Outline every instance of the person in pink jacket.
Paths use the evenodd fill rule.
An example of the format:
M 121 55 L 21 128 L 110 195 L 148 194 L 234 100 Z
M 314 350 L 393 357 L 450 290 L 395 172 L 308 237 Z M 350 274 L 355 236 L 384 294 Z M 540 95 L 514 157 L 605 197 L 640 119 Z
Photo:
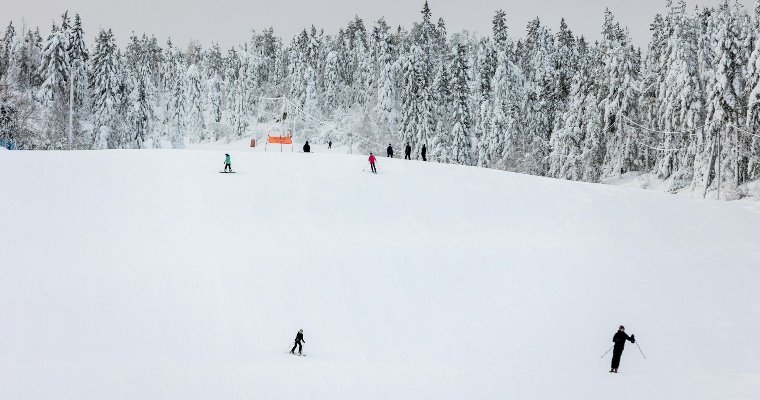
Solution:
M 376 162 L 376 157 L 372 154 L 374 153 L 370 153 L 369 159 L 368 159 L 371 166 L 371 171 L 376 174 L 377 172 L 375 164 Z

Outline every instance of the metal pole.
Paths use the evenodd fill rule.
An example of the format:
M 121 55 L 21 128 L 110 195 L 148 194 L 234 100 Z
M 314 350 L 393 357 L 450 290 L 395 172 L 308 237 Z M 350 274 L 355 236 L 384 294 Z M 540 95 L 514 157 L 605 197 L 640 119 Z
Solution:
M 69 110 L 68 138 L 69 142 L 69 150 L 72 150 L 73 144 L 73 110 L 74 88 L 74 83 L 73 66 L 71 66 L 69 71 L 70 85 Z
M 614 345 L 613 343 L 613 347 L 612 345 L 600 358 L 603 358 L 613 349 Z
M 718 163 L 717 170 L 717 177 L 718 181 L 717 186 L 717 197 L 718 201 L 720 198 L 721 176 L 721 134 L 719 129 L 718 134 L 718 150 L 717 159 Z
M 641 348 L 638 343 L 637 341 L 636 344 L 642 355 L 646 360 L 646 357 L 643 352 Z

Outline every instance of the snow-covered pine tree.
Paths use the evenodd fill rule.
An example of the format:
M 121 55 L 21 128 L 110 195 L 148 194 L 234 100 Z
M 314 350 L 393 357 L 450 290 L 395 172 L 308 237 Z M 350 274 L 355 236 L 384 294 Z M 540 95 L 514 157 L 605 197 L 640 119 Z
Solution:
M 169 76 L 173 77 L 173 82 L 169 82 L 171 89 L 167 110 L 168 125 L 169 131 L 169 139 L 173 149 L 181 149 L 185 147 L 186 133 L 186 114 L 186 96 L 187 86 L 185 77 L 181 72 L 185 70 L 184 63 L 181 57 L 177 56 L 172 58 L 175 63 L 174 70 Z
M 210 122 L 217 123 L 221 123 L 222 119 L 222 112 L 224 108 L 223 101 L 224 97 L 223 62 L 220 48 L 218 44 L 214 44 L 210 50 L 206 52 L 204 59 L 204 69 L 207 77 L 206 86 L 206 95 L 204 98 L 209 115 Z M 216 136 L 211 139 L 218 139 Z
M 401 83 L 401 128 L 404 142 L 411 144 L 414 155 L 418 153 L 419 148 L 431 138 L 432 132 L 430 125 L 431 121 L 432 105 L 430 91 L 427 85 L 427 72 L 424 52 L 420 46 L 412 45 L 408 53 L 403 55 L 399 62 L 399 71 Z
M 436 114 L 436 127 L 433 136 L 429 145 L 430 157 L 433 160 L 445 163 L 452 163 L 454 159 L 452 147 L 453 137 L 452 138 L 455 100 L 452 91 L 452 84 L 450 74 L 451 63 L 440 63 L 434 80 L 433 89 L 433 100 Z
M 706 130 L 707 134 L 706 139 L 710 145 L 712 158 L 707 165 L 707 171 L 713 172 L 702 175 L 703 179 L 707 179 L 705 185 L 709 185 L 713 174 L 720 183 L 727 182 L 734 191 L 740 182 L 740 171 L 739 158 L 737 154 L 739 133 L 737 128 L 740 123 L 740 114 L 742 110 L 741 97 L 743 86 L 743 81 L 741 60 L 738 56 L 741 43 L 741 35 L 734 10 L 727 0 L 723 0 L 715 21 L 717 30 L 715 38 L 716 48 L 714 63 L 715 67 L 713 80 L 709 85 L 710 90 L 707 101 Z
M 524 62 L 526 73 L 526 92 L 524 132 L 526 143 L 525 151 L 524 172 L 535 175 L 544 175 L 548 172 L 549 142 L 551 138 L 555 113 L 555 105 L 552 98 L 554 80 L 555 56 L 553 35 L 537 18 L 529 23 L 524 52 L 525 57 Z
M 84 39 L 84 33 L 80 16 L 77 12 L 74 19 L 74 24 L 71 29 L 70 38 L 70 46 L 68 49 L 68 53 L 71 70 L 71 75 L 74 85 L 74 99 L 76 107 L 82 107 L 87 97 L 88 81 L 87 69 L 89 58 L 89 54 Z
M 749 35 L 754 39 L 751 44 L 753 49 L 747 65 L 747 83 L 746 87 L 747 95 L 747 110 L 745 126 L 748 132 L 760 132 L 760 0 L 756 0 L 754 6 L 752 18 L 753 24 L 752 35 Z M 747 151 L 748 155 L 747 169 L 748 179 L 755 179 L 760 178 L 760 137 L 756 136 L 748 136 L 749 144 Z
M 686 13 L 686 4 L 684 0 L 680 0 L 675 6 L 669 4 L 669 12 L 665 21 L 668 36 L 661 56 L 663 61 L 660 67 L 661 78 L 659 84 L 658 95 L 657 126 L 664 131 L 659 139 L 660 147 L 667 150 L 661 151 L 656 171 L 661 178 L 673 177 L 671 190 L 676 190 L 688 185 L 692 179 L 693 155 L 694 148 L 688 149 L 695 141 L 691 139 L 694 131 L 701 124 L 702 94 L 698 73 L 698 48 L 696 24 Z
M 42 56 L 42 62 L 38 71 L 43 80 L 37 96 L 42 103 L 48 105 L 57 100 L 60 101 L 64 99 L 69 100 L 67 95 L 69 92 L 67 86 L 70 71 L 68 50 L 69 46 L 69 37 L 68 26 L 59 28 L 54 24 L 45 43 Z M 64 24 L 68 18 L 64 13 Z
M 0 79 L 4 78 L 8 72 L 9 66 L 14 55 L 17 39 L 15 28 L 13 25 L 12 21 L 10 21 L 4 33 L 4 35 L 0 44 Z
M 118 114 L 117 107 L 119 86 L 117 66 L 117 50 L 112 31 L 101 30 L 98 35 L 93 53 L 90 78 L 93 106 L 93 135 L 94 139 L 93 148 L 98 149 L 106 149 L 113 140 L 111 136 L 117 134 Z
M 598 78 L 599 64 L 594 52 L 592 57 L 585 51 L 586 57 L 579 57 L 579 69 L 573 80 L 569 101 L 558 129 L 552 137 L 550 163 L 550 176 L 563 179 L 574 180 L 587 180 L 596 181 L 601 175 L 601 164 L 603 160 L 603 149 L 601 126 L 602 116 L 598 108 Z M 579 48 L 585 48 L 585 42 L 582 38 L 579 42 Z
M 469 107 L 469 101 L 468 68 L 466 56 L 466 51 L 464 45 L 460 43 L 456 46 L 451 66 L 452 76 L 452 95 L 454 102 L 454 109 L 452 134 L 452 158 L 456 163 L 464 165 L 472 165 L 471 138 L 471 119 Z
M 205 128 L 203 112 L 203 99 L 201 87 L 200 73 L 196 64 L 192 64 L 186 69 L 185 80 L 187 87 L 184 93 L 185 97 L 184 99 L 185 125 L 186 134 L 191 143 L 197 143 L 206 139 L 205 134 Z
M 636 118 L 639 83 L 640 59 L 637 52 L 630 43 L 630 39 L 627 30 L 621 28 L 610 11 L 606 10 L 602 34 L 603 38 L 600 44 L 601 58 L 603 67 L 600 109 L 604 112 L 603 127 L 603 135 L 605 147 L 603 169 L 603 177 L 617 177 L 626 172 L 638 169 L 642 164 L 638 150 L 640 143 L 632 137 L 633 131 L 629 124 L 631 120 Z

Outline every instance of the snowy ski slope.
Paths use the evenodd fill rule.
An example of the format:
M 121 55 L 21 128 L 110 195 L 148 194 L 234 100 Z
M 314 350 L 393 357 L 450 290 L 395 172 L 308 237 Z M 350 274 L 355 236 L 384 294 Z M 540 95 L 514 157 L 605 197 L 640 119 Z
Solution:
M 366 155 L 231 152 L 235 174 L 221 175 L 223 150 L 156 151 L 2 152 L 0 163 L 0 399 L 554 399 L 760 399 L 760 205 L 753 203 L 704 201 L 617 187 L 568 182 L 467 167 L 381 159 L 377 176 L 364 172 Z M 618 375 L 609 374 L 609 356 L 600 359 L 620 323 L 637 336 L 647 359 L 628 343 Z M 306 358 L 286 354 L 299 327 L 304 329 Z

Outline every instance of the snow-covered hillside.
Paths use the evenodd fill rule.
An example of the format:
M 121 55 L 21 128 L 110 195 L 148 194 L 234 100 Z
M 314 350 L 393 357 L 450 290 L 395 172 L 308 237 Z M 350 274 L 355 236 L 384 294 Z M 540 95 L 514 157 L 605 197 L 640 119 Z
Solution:
M 221 174 L 223 153 L 216 150 L 153 151 L 3 152 L 0 167 L 0 399 L 465 399 L 760 399 L 760 297 L 760 208 L 758 204 L 705 201 L 616 187 L 568 182 L 476 168 L 381 159 L 379 176 L 364 172 L 366 155 L 231 152 L 235 174 Z M 618 375 L 609 374 L 609 357 L 601 359 L 619 323 L 635 334 L 647 358 L 628 343 Z M 287 355 L 298 328 L 304 328 L 306 358 Z

